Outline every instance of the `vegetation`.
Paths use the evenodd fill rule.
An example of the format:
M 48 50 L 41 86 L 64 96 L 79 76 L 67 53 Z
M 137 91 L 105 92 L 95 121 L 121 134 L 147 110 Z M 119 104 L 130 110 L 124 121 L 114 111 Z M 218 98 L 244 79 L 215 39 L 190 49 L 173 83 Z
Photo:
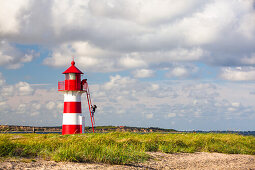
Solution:
M 145 153 L 158 151 L 168 153 L 174 153 L 185 152 L 189 153 L 196 152 L 213 152 L 237 154 L 255 154 L 255 137 L 249 136 L 244 136 L 233 134 L 194 134 L 190 133 L 174 134 L 167 134 L 153 133 L 141 134 L 125 132 L 115 132 L 111 133 L 105 133 L 68 135 L 50 134 L 0 134 L 0 157 L 11 157 L 15 156 L 20 157 L 33 158 L 40 157 L 48 160 L 63 161 L 88 162 L 100 162 L 114 164 L 126 164 L 145 161 L 149 159 L 149 155 Z
M 172 129 L 166 129 L 154 127 L 145 128 L 143 127 L 137 127 L 119 126 L 98 126 L 94 127 L 96 132 L 113 132 L 117 131 L 128 132 L 144 132 L 142 133 L 151 132 L 176 132 L 176 130 Z M 13 132 L 20 131 L 29 132 L 33 131 L 38 132 L 59 132 L 61 133 L 62 128 L 61 126 L 51 127 L 43 127 L 25 126 L 7 125 L 0 125 L 0 132 Z M 92 132 L 92 128 L 87 126 L 85 129 L 86 132 Z
M 172 129 L 166 129 L 154 127 L 145 128 L 143 127 L 136 127 L 120 126 L 98 126 L 94 127 L 96 132 L 117 132 L 115 131 L 120 132 L 140 132 L 144 133 L 151 132 L 176 132 L 176 130 Z M 92 129 L 91 127 L 87 127 L 86 126 L 85 131 L 89 132 L 93 130 Z

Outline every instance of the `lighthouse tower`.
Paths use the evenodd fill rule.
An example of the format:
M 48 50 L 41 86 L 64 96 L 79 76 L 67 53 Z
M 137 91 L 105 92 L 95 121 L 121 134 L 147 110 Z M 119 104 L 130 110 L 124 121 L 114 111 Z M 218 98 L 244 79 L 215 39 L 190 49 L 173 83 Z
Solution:
M 84 83 L 85 80 L 81 81 L 81 74 L 83 74 L 75 65 L 74 59 L 71 63 L 71 65 L 67 70 L 62 73 L 65 74 L 65 81 L 62 81 L 58 82 L 58 91 L 60 91 L 64 93 L 64 103 L 63 116 L 62 129 L 62 133 L 63 135 L 68 134 L 74 134 L 83 133 L 84 127 L 84 118 L 82 115 L 81 100 L 81 96 L 85 91 L 86 93 L 86 89 L 83 89 Z

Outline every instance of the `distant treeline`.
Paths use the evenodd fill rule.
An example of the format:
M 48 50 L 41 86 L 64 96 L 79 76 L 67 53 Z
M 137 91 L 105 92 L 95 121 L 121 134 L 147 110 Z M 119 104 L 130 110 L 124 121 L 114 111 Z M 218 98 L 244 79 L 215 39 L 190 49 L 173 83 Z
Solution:
M 8 125 L 0 125 L 0 131 L 3 132 L 9 132 L 18 131 L 22 132 L 22 131 L 26 132 L 33 131 L 38 131 L 45 132 L 43 131 L 47 132 L 45 131 L 50 132 L 58 132 L 58 131 L 60 132 L 61 131 L 61 127 L 60 126 L 58 127 L 40 127 L 28 126 L 24 126 Z
M 164 133 L 172 132 L 177 133 L 217 133 L 234 134 L 238 134 L 251 136 L 255 136 L 255 131 L 179 131 L 172 129 L 166 129 L 155 127 L 143 128 L 145 127 L 137 127 L 119 126 L 96 126 L 95 128 L 95 132 L 101 133 L 108 132 L 126 132 L 145 133 L 155 132 Z M 47 132 L 57 132 L 61 133 L 62 129 L 62 127 L 61 126 L 51 127 L 42 127 L 26 126 L 6 125 L 0 125 L 0 131 L 1 133 L 8 132 Z M 85 132 L 92 132 L 92 128 L 90 127 L 85 127 Z
M 176 130 L 172 129 L 166 129 L 154 127 L 145 128 L 143 127 L 137 127 L 119 126 L 96 126 L 95 128 L 95 132 L 112 132 L 116 131 L 125 132 L 140 132 L 144 133 L 151 132 L 177 132 Z M 29 126 L 25 126 L 7 125 L 0 125 L 0 131 L 3 132 L 15 132 L 13 131 L 24 132 L 61 132 L 62 128 L 61 126 L 51 127 L 43 127 Z M 92 132 L 92 128 L 90 127 L 85 127 L 85 132 Z

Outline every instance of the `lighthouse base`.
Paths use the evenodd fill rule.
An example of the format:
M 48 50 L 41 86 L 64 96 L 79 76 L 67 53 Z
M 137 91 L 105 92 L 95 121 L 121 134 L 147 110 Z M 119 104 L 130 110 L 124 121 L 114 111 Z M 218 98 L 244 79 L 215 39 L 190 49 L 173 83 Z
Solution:
M 83 130 L 82 125 L 62 125 L 62 135 L 71 134 L 77 134 L 82 133 L 82 128 Z

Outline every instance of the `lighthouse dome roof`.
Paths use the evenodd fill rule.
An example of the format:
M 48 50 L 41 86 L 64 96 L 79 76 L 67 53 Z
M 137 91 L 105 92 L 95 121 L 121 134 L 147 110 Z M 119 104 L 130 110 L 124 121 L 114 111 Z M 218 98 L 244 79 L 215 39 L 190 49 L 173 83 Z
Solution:
M 75 65 L 74 59 L 73 61 L 72 59 L 71 65 L 67 70 L 63 72 L 63 74 L 74 73 L 79 74 L 83 74 Z

